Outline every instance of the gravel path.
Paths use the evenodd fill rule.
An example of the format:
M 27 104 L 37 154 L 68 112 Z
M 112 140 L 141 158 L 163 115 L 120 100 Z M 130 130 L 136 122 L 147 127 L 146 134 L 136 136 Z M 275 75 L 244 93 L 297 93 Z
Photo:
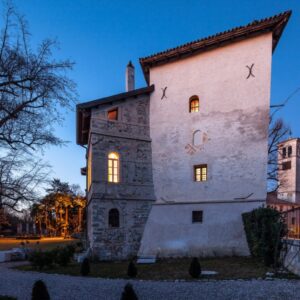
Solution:
M 174 300 L 213 299 L 220 299 L 224 300 L 231 299 L 241 299 L 245 300 L 250 299 L 278 299 L 282 300 L 287 299 L 300 299 L 300 281 L 294 280 L 251 280 L 247 281 L 239 280 L 188 282 L 166 282 L 144 281 L 131 281 L 140 300 L 146 299 L 165 300 L 170 299 Z M 40 279 L 45 281 L 49 291 L 52 300 L 90 300 L 119 300 L 124 286 L 129 280 L 114 280 L 94 278 L 86 278 L 63 275 L 47 274 L 33 272 L 13 270 L 8 268 L 9 264 L 0 264 L 0 295 L 8 295 L 17 297 L 20 300 L 25 300 L 30 299 L 32 286 L 35 280 Z

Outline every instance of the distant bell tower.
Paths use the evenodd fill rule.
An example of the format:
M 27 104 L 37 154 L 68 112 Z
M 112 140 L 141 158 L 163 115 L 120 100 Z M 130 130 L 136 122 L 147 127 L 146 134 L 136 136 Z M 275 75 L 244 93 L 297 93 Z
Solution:
M 279 199 L 284 200 L 295 203 L 300 203 L 300 138 L 292 138 L 278 144 L 278 174 L 279 186 L 277 194 Z

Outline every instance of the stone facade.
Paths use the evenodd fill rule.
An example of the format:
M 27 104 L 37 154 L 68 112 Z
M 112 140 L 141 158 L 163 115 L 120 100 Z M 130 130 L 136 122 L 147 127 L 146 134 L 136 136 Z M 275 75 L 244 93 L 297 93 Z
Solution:
M 136 255 L 138 250 L 146 221 L 154 198 L 151 162 L 152 155 L 151 150 L 151 142 L 149 132 L 149 95 L 142 95 L 136 98 L 131 98 L 94 108 L 91 113 L 91 125 L 89 149 L 92 161 L 92 170 L 91 174 L 92 182 L 88 195 L 88 224 L 90 245 L 94 253 L 104 260 L 119 259 L 125 259 Z M 110 152 L 117 152 L 120 157 L 120 180 L 119 184 L 107 182 L 108 169 L 107 158 Z M 109 210 L 114 208 L 118 209 L 120 216 L 120 227 L 110 229 L 108 221 Z M 107 120 L 107 112 L 114 108 L 118 109 L 118 121 Z

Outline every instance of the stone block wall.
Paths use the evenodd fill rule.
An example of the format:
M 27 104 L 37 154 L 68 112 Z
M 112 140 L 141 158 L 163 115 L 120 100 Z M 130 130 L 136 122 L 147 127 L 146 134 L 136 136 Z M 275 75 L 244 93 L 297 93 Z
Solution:
M 149 124 L 149 96 L 141 95 L 137 97 L 99 106 L 100 107 L 92 109 L 91 128 L 89 147 L 92 158 L 92 183 L 88 195 L 88 219 L 89 227 L 88 238 L 93 252 L 102 260 L 116 260 L 125 259 L 136 256 L 139 249 L 140 243 L 151 206 L 155 199 L 152 175 L 152 157 Z M 111 183 L 107 181 L 108 167 L 108 156 L 109 152 L 117 152 L 119 156 L 120 171 L 119 175 L 120 181 L 116 183 Z M 109 227 L 108 212 L 114 208 L 118 209 L 120 216 L 120 227 Z M 107 112 L 114 108 L 118 108 L 118 120 L 107 120 Z
M 136 256 L 140 246 L 140 242 L 144 231 L 144 227 L 148 217 L 152 202 L 150 201 L 145 201 L 111 200 L 93 199 L 91 203 L 92 225 L 92 248 L 94 253 L 102 260 L 117 260 L 128 259 Z M 116 228 L 109 228 L 108 221 L 108 213 L 111 208 L 117 208 L 120 213 L 120 227 Z

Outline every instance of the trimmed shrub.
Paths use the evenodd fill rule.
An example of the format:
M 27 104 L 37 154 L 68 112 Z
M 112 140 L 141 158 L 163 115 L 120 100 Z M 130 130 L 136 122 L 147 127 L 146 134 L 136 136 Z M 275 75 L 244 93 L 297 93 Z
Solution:
M 134 278 L 137 276 L 137 269 L 133 261 L 130 261 L 129 266 L 128 264 L 127 274 L 129 277 Z
M 122 293 L 121 300 L 138 300 L 138 298 L 131 284 L 129 283 L 127 283 L 124 288 L 123 292 Z
M 199 277 L 201 274 L 201 267 L 199 262 L 197 258 L 193 258 L 190 265 L 189 269 L 189 273 L 191 277 L 195 278 L 199 278 Z
M 87 276 L 90 272 L 90 266 L 89 259 L 87 258 L 85 258 L 82 263 L 81 266 L 80 272 L 82 276 Z
M 50 300 L 50 297 L 46 286 L 42 280 L 39 280 L 34 283 L 34 284 L 32 292 L 32 300 Z
M 52 266 L 54 261 L 54 257 L 52 251 L 44 251 L 46 252 L 39 251 L 35 251 L 29 254 L 29 261 L 30 261 L 32 266 L 37 268 L 40 270 L 41 270 L 45 267 L 50 267 Z
M 63 266 L 67 266 L 70 262 L 73 255 L 73 253 L 66 247 L 58 249 L 56 254 L 55 261 L 58 265 Z
M 242 214 L 243 222 L 247 240 L 250 252 L 253 257 L 261 258 L 266 266 L 274 265 L 278 264 L 280 252 L 282 248 L 282 239 L 286 233 L 286 226 L 282 218 L 280 213 L 276 210 L 271 208 L 260 208 L 252 210 L 251 212 Z

